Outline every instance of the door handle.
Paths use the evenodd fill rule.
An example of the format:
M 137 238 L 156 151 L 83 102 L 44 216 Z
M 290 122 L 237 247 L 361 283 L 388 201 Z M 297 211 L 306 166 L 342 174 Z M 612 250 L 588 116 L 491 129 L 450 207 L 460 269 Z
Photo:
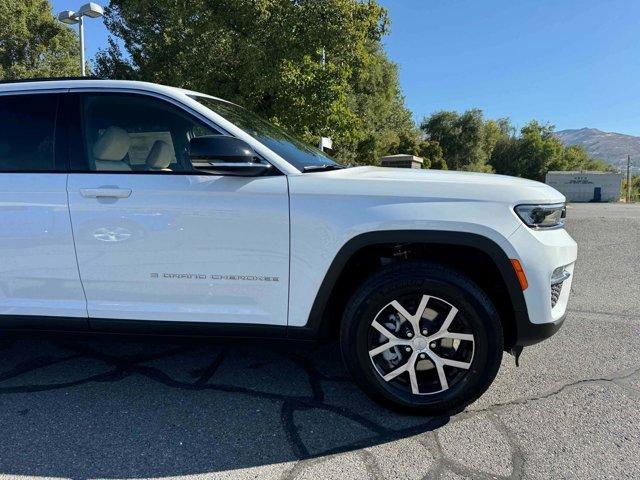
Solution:
M 119 188 L 111 188 L 103 187 L 105 188 L 84 189 L 80 189 L 80 193 L 83 197 L 90 198 L 129 198 L 133 190 L 129 189 Z

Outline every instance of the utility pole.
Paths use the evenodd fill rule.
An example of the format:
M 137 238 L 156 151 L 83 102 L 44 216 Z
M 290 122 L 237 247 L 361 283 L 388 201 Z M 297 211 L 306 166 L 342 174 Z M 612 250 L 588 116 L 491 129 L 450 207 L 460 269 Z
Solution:
M 627 188 L 626 201 L 627 203 L 631 203 L 631 166 L 630 156 L 628 153 L 627 164 Z

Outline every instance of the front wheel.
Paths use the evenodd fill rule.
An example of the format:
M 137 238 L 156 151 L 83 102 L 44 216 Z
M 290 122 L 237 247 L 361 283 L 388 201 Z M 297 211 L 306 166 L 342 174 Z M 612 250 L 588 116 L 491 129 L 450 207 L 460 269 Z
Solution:
M 348 369 L 364 391 L 374 399 L 391 407 L 405 412 L 435 415 L 457 411 L 476 400 L 491 384 L 499 368 L 503 347 L 502 329 L 496 310 L 484 292 L 463 274 L 453 269 L 430 262 L 403 262 L 382 269 L 375 273 L 357 290 L 348 303 L 343 316 L 340 341 L 343 358 Z

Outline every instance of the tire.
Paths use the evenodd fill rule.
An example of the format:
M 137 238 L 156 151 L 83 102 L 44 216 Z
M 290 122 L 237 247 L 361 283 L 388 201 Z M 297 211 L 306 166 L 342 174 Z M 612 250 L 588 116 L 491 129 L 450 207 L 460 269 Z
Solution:
M 371 398 L 395 410 L 413 414 L 440 415 L 458 412 L 481 396 L 493 381 L 500 366 L 503 348 L 503 337 L 501 323 L 496 310 L 487 296 L 479 287 L 461 272 L 433 262 L 421 261 L 408 261 L 383 267 L 368 278 L 357 290 L 346 305 L 341 323 L 340 346 L 346 367 L 359 385 Z M 422 330 L 416 334 L 412 333 L 416 326 Z M 404 315 L 398 310 L 398 305 L 404 309 Z M 398 374 L 396 369 L 408 369 Z

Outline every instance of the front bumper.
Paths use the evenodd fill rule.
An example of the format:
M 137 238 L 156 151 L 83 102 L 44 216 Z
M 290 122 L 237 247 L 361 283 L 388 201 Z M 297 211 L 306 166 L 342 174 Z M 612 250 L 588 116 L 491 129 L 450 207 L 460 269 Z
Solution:
M 554 335 L 562 326 L 566 317 L 566 313 L 556 321 L 538 324 L 530 323 L 526 317 L 517 322 L 517 336 L 515 346 L 523 347 L 533 345 L 542 341 Z
M 523 292 L 527 311 L 516 315 L 516 346 L 525 346 L 537 343 L 555 334 L 561 326 L 565 318 L 573 277 L 574 267 L 577 256 L 577 244 L 564 229 L 546 230 L 535 230 L 522 226 L 512 234 L 509 240 L 516 250 L 530 286 Z M 562 282 L 561 290 L 552 294 L 552 280 L 553 272 L 560 267 L 561 266 L 570 276 Z

